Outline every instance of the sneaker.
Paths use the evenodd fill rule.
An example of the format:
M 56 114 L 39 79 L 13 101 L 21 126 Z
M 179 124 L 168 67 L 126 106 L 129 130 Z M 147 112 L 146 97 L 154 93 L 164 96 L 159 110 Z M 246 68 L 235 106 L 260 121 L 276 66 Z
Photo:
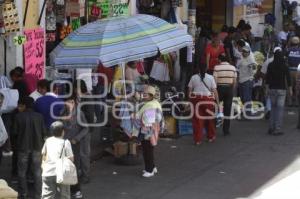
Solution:
M 143 177 L 148 178 L 155 176 L 154 175 L 154 170 L 152 173 L 146 172 L 142 175 Z
M 77 191 L 73 196 L 74 199 L 82 199 L 83 197 L 82 193 L 80 192 L 82 191 Z
M 154 167 L 153 172 L 155 174 L 159 173 L 158 172 L 158 171 L 157 167 Z M 143 170 L 143 174 L 146 173 L 146 170 Z
M 2 154 L 4 157 L 11 157 L 13 154 L 13 152 L 11 151 L 3 151 Z

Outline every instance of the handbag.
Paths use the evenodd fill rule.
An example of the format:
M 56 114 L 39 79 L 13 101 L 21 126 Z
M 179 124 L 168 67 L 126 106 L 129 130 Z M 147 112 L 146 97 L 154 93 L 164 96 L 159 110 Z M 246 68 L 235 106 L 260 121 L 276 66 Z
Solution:
M 200 74 L 198 74 L 200 78 L 200 79 L 203 84 L 208 90 L 211 94 L 211 97 L 215 99 L 214 93 L 213 92 L 208 86 L 204 80 L 202 79 Z
M 2 119 L 2 117 L 0 117 L 0 147 L 4 145 L 5 144 L 7 139 L 8 139 L 8 135 Z
M 4 96 L 3 103 L 0 109 L 0 113 L 8 113 L 16 109 L 18 105 L 19 95 L 18 90 L 14 89 L 6 88 L 2 88 L 1 90 L 0 88 L 0 93 Z
M 64 143 L 61 151 L 60 158 L 57 160 L 56 165 L 56 182 L 57 184 L 70 185 L 75 185 L 78 183 L 78 179 L 77 174 L 76 167 L 72 161 L 68 158 L 65 155 L 65 141 Z

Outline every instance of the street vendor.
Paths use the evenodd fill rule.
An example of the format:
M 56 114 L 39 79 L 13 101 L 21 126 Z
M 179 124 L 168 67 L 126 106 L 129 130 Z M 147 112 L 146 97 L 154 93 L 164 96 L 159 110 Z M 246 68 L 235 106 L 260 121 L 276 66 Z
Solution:
M 155 99 L 156 93 L 156 89 L 152 86 L 147 86 L 144 91 L 143 100 L 144 98 L 144 103 L 140 110 L 134 115 L 133 137 L 139 137 L 143 141 L 141 141 L 145 166 L 145 170 L 143 172 L 143 177 L 147 178 L 152 177 L 157 173 L 157 169 L 154 162 L 154 147 L 157 145 L 159 134 L 163 129 L 164 122 L 163 117 L 162 109 L 161 105 L 158 100 Z

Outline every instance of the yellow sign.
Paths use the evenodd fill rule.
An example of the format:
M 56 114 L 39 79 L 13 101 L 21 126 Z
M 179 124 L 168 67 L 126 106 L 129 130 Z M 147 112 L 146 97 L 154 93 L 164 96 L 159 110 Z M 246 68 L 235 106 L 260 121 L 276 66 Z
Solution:
M 15 36 L 13 39 L 15 45 L 21 45 L 25 44 L 26 40 L 26 36 L 22 35 L 18 35 L 20 36 Z

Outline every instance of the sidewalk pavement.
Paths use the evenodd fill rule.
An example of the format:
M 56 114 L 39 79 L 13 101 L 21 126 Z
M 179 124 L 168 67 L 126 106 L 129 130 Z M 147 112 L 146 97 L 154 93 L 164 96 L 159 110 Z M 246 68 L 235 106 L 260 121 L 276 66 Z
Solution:
M 288 110 L 286 110 L 284 132 L 284 136 L 271 136 L 267 134 L 268 126 L 268 121 L 264 120 L 252 121 L 233 121 L 232 126 L 232 135 L 228 137 L 223 137 L 219 131 L 216 143 L 203 143 L 200 147 L 193 145 L 192 136 L 185 136 L 178 139 L 161 139 L 155 151 L 156 162 L 159 172 L 155 177 L 149 179 L 145 179 L 141 177 L 143 165 L 129 166 L 122 166 L 114 164 L 114 158 L 110 156 L 97 161 L 92 164 L 92 174 L 91 182 L 83 187 L 83 193 L 86 199 L 201 199 L 300 199 L 300 195 L 296 181 L 300 180 L 300 131 L 296 129 L 297 114 L 288 114 Z M 4 176 L 8 177 L 9 165 L 8 161 L 5 161 L 4 166 L 0 166 L 0 176 Z

